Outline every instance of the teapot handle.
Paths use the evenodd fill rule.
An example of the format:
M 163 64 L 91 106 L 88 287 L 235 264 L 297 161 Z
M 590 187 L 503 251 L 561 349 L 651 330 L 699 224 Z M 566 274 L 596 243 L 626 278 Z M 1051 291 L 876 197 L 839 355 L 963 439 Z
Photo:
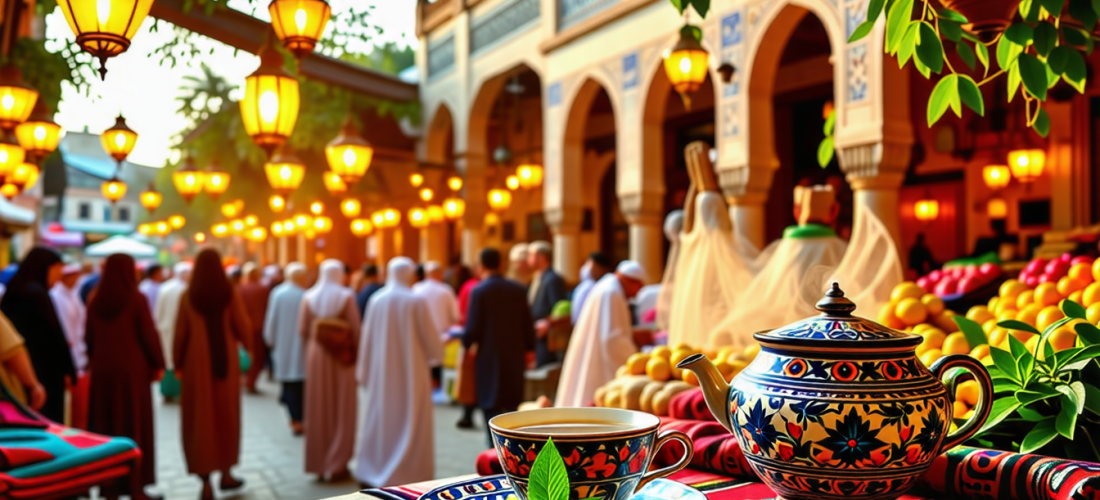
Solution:
M 955 354 L 942 357 L 931 366 L 931 372 L 938 379 L 942 380 L 944 374 L 952 368 L 962 368 L 971 374 L 980 386 L 979 399 L 974 411 L 974 415 L 961 427 L 946 437 L 940 449 L 941 452 L 947 451 L 964 442 L 979 430 L 986 421 L 991 411 L 993 399 L 993 390 L 991 378 L 986 368 L 976 359 L 967 355 Z M 954 391 L 958 386 L 953 384 L 951 396 L 951 401 L 955 400 Z M 950 406 L 947 410 L 950 414 Z

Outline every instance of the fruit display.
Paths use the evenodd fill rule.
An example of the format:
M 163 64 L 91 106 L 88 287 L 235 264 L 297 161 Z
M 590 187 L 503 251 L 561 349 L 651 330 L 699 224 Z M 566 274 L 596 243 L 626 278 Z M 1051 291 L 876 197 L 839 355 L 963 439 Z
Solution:
M 1001 266 L 989 262 L 980 264 L 971 264 L 946 267 L 941 270 L 935 270 L 916 280 L 916 284 L 927 292 L 932 293 L 943 298 L 970 294 L 995 281 L 1002 276 Z
M 698 387 L 699 383 L 693 372 L 674 368 L 680 361 L 694 354 L 702 353 L 712 360 L 728 382 L 749 364 L 759 352 L 760 344 L 754 344 L 745 349 L 725 348 L 715 351 L 698 349 L 683 344 L 675 346 L 658 346 L 647 352 L 632 355 L 623 366 L 617 369 L 617 378 L 596 390 L 595 397 L 596 406 L 644 411 L 660 416 L 667 416 L 672 398 L 679 393 Z

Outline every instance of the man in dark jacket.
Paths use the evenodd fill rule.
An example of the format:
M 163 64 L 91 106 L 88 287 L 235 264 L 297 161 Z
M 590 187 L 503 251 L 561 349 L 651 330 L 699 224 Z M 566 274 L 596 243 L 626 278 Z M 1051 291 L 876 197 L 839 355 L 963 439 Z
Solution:
M 534 349 L 535 337 L 533 322 L 526 298 L 526 289 L 521 285 L 500 275 L 501 255 L 496 249 L 488 248 L 481 252 L 480 261 L 483 271 L 483 280 L 471 293 L 463 342 L 467 349 L 477 345 L 476 380 L 478 405 L 482 410 L 486 424 L 497 415 L 516 410 L 523 399 L 526 353 Z
M 548 345 L 548 336 L 551 324 L 550 319 L 554 306 L 560 301 L 567 298 L 564 280 L 552 269 L 552 246 L 546 241 L 535 241 L 528 246 L 528 262 L 533 272 L 533 280 L 527 293 L 532 316 L 535 320 L 535 329 L 537 337 L 535 353 L 536 359 L 536 365 L 540 367 L 559 360 L 558 353 L 551 352 Z

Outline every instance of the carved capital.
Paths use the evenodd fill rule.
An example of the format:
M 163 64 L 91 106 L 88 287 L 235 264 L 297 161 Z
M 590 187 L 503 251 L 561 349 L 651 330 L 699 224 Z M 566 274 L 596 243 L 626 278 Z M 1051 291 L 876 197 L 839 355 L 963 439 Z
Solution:
M 582 224 L 582 211 L 580 207 L 555 207 L 544 210 L 544 216 L 548 224 L 555 234 L 575 234 L 579 232 Z
M 730 205 L 759 205 L 766 202 L 771 186 L 775 171 L 778 167 L 778 163 L 774 164 L 744 165 L 719 171 L 719 182 L 723 194 Z
M 874 189 L 899 189 L 910 163 L 912 142 L 883 140 L 838 148 L 837 153 L 840 166 L 853 190 Z
M 620 210 L 630 225 L 660 225 L 663 221 L 661 220 L 662 214 L 663 196 L 659 193 L 630 193 L 619 195 Z

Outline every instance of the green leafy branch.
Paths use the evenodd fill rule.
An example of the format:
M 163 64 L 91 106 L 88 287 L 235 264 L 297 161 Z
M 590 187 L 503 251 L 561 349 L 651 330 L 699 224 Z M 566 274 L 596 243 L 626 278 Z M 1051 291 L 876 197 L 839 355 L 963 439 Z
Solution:
M 1086 65 L 1084 55 L 1091 54 L 1095 43 L 1093 31 L 1100 16 L 1100 0 L 1070 0 L 1064 13 L 1065 0 L 1021 0 L 1018 10 L 1022 19 L 1014 23 L 991 41 L 985 41 L 963 27 L 971 21 L 960 13 L 946 8 L 934 9 L 930 0 L 918 0 L 924 5 L 914 10 L 916 0 L 870 0 L 867 19 L 855 29 L 848 42 L 855 42 L 869 35 L 880 16 L 886 15 L 885 51 L 898 59 L 899 67 L 903 67 L 911 60 L 918 71 L 926 78 L 943 73 L 933 90 L 928 102 L 927 121 L 930 126 L 942 118 L 948 109 L 961 118 L 963 105 L 984 117 L 985 103 L 980 88 L 1007 74 L 1007 98 L 1010 103 L 1019 94 L 1024 99 L 1028 126 L 1044 137 L 1049 133 L 1050 120 L 1042 105 L 1047 99 L 1049 90 L 1062 81 L 1083 94 L 1086 82 Z M 981 75 L 977 79 L 953 66 L 947 52 L 948 45 L 953 45 L 955 56 L 972 72 Z M 994 72 L 993 59 L 998 67 Z
M 570 500 L 570 485 L 564 461 L 553 442 L 553 438 L 549 438 L 547 442 L 539 452 L 530 470 L 528 490 L 527 495 L 529 500 Z
M 683 15 L 689 6 L 694 8 L 695 11 L 699 14 L 700 18 L 705 19 L 709 11 L 711 0 L 669 0 L 675 9 L 676 8 L 679 14 Z
M 818 148 L 817 157 L 820 168 L 827 168 L 834 158 L 835 152 L 834 134 L 835 130 L 836 111 L 832 108 L 827 117 L 823 129 L 824 137 Z

